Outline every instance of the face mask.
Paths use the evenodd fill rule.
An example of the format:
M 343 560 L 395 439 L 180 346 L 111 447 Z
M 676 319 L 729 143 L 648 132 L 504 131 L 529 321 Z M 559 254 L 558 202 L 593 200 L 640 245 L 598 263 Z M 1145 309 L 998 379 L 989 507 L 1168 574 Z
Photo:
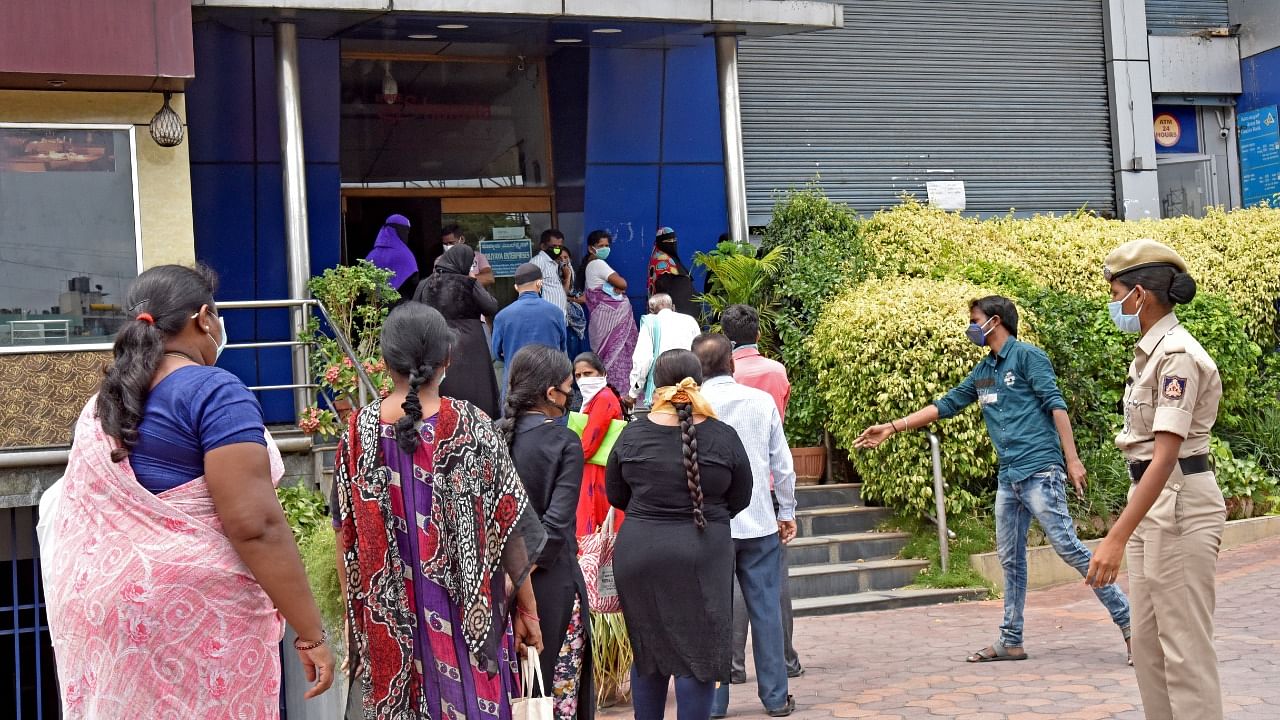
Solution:
M 1135 286 L 1121 301 L 1113 301 L 1108 304 L 1108 308 L 1110 316 L 1116 326 L 1120 331 L 1128 333 L 1139 333 L 1141 329 L 1139 314 L 1142 308 L 1141 302 L 1133 315 L 1123 314 L 1123 305 L 1137 288 Z
M 227 333 L 224 319 L 220 316 L 217 317 L 221 331 L 221 342 L 214 339 L 211 333 L 206 330 L 206 334 L 215 345 L 215 364 L 227 346 Z M 193 320 L 199 318 L 199 313 L 192 315 Z
M 980 325 L 972 322 L 966 331 L 967 338 L 977 346 L 984 346 L 988 332 L 985 328 L 986 324 Z M 989 318 L 988 323 L 992 322 L 993 318 Z
M 671 240 L 660 241 L 658 244 L 659 249 L 668 254 L 673 256 L 677 254 L 677 241 L 673 239 Z
M 585 408 L 598 393 L 607 386 L 607 377 L 597 377 L 585 376 L 577 379 L 577 384 L 582 395 L 583 399 L 583 407 Z
M 610 254 L 611 249 L 609 246 L 606 246 L 595 249 L 595 258 L 602 260 L 607 260 Z
M 556 408 L 560 411 L 560 418 L 567 418 L 568 410 L 569 395 L 565 393 L 558 388 L 554 389 L 554 393 L 566 396 L 564 405 L 556 403 L 549 395 L 547 399 L 549 404 Z
M 553 257 L 559 257 L 562 253 L 564 249 L 560 246 L 552 246 L 548 248 L 549 254 Z

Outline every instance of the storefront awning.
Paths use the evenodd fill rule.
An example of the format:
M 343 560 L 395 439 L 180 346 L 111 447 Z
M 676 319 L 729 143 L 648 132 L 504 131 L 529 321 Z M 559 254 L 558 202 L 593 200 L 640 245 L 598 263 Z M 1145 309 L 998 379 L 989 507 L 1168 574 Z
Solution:
M 455 19 L 484 22 L 490 34 L 518 28 L 525 33 L 535 23 L 548 28 L 547 41 L 576 37 L 572 33 L 596 33 L 581 40 L 594 44 L 633 45 L 636 38 L 607 37 L 600 28 L 623 30 L 609 35 L 624 35 L 627 26 L 663 26 L 665 39 L 681 35 L 696 37 L 712 32 L 735 32 L 754 37 L 778 35 L 843 27 L 843 8 L 840 3 L 817 0 L 613 0 L 192 0 L 193 9 L 207 8 L 221 21 L 244 31 L 266 33 L 272 20 L 288 20 L 297 24 L 301 35 L 308 37 L 350 37 L 377 31 L 387 40 L 414 35 L 426 35 Z M 418 29 L 422 32 L 402 33 L 406 29 Z

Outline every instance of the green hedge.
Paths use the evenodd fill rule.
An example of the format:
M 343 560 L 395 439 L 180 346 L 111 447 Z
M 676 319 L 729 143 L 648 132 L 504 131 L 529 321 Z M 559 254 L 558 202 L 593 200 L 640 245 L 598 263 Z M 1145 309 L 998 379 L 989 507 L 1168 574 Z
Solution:
M 767 245 L 793 247 L 792 261 L 777 284 L 786 303 L 779 323 L 783 358 L 794 380 L 787 428 L 795 446 L 814 440 L 825 426 L 844 449 L 864 426 L 916 410 L 959 382 L 982 354 L 964 339 L 969 299 L 994 292 L 1015 298 L 1023 317 L 1022 338 L 1043 346 L 1053 362 L 1071 415 L 1081 455 L 1094 481 L 1084 502 L 1075 502 L 1077 516 L 1107 518 L 1123 507 L 1127 485 L 1122 459 L 1112 444 L 1120 419 L 1117 410 L 1134 339 L 1115 330 L 1106 310 L 1107 285 L 1100 276 L 1105 255 L 1118 244 L 1137 237 L 1154 237 L 1175 246 L 1188 262 L 1202 289 L 1195 302 L 1178 310 L 1179 316 L 1217 361 L 1225 386 L 1215 441 L 1241 466 L 1226 465 L 1220 478 L 1226 492 L 1254 494 L 1254 512 L 1267 505 L 1276 485 L 1258 479 L 1280 474 L 1280 372 L 1276 352 L 1276 299 L 1280 294 L 1280 210 L 1212 211 L 1207 218 L 1128 223 L 1105 220 L 1083 212 L 1061 217 L 973 219 L 910 202 L 862 220 L 811 188 L 783 199 L 766 234 Z M 870 497 L 916 515 L 931 508 L 931 470 L 924 436 L 895 438 L 877 451 L 850 453 Z M 995 459 L 978 410 L 972 409 L 936 427 L 943 436 L 949 507 L 955 512 L 981 505 L 994 487 Z

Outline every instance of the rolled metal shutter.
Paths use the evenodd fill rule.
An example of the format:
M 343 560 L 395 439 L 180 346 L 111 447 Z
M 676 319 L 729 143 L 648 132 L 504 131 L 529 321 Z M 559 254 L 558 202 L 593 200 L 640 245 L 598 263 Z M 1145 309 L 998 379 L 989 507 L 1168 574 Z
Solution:
M 1069 212 L 1083 206 L 1114 213 L 1115 198 L 1101 0 L 863 0 L 845 3 L 843 29 L 741 41 L 739 60 L 748 201 L 752 224 L 766 223 L 778 192 L 818 179 L 828 196 L 866 213 L 896 203 L 903 192 L 926 198 L 926 180 L 964 180 L 968 213 Z
M 1150 32 L 1157 34 L 1180 34 L 1198 31 L 1213 27 L 1221 27 L 1229 25 L 1229 0 L 1146 0 L 1147 25 Z

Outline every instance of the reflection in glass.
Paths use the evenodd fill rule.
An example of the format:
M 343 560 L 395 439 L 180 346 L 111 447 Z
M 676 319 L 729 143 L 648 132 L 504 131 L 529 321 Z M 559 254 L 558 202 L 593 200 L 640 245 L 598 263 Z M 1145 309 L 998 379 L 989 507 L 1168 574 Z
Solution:
M 126 288 L 138 273 L 138 258 L 130 131 L 123 129 L 0 127 L 0 347 L 108 343 L 126 317 L 122 302 Z
M 343 58 L 341 72 L 341 169 L 344 185 L 351 187 L 485 187 L 546 186 L 549 182 L 545 104 L 541 81 L 542 66 L 537 63 L 501 62 L 397 61 Z

